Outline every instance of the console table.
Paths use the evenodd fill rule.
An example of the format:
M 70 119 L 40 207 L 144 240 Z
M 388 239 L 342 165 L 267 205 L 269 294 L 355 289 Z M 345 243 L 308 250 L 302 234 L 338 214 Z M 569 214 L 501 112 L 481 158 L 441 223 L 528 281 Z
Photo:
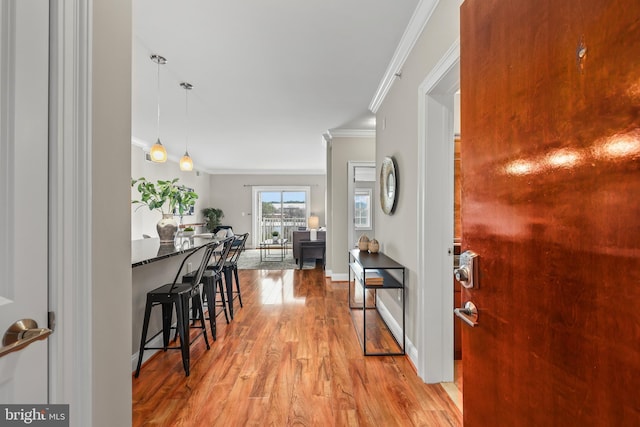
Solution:
M 356 332 L 365 356 L 384 355 L 405 355 L 405 297 L 404 293 L 405 277 L 405 267 L 389 257 L 381 253 L 371 253 L 354 249 L 349 252 L 349 307 Z M 401 330 L 397 333 L 402 335 L 398 340 L 381 314 L 379 308 L 378 292 L 396 293 L 402 308 Z M 361 301 L 354 300 L 358 295 L 360 293 Z M 352 288 L 352 274 L 353 276 L 353 291 Z M 367 297 L 372 294 L 372 298 Z

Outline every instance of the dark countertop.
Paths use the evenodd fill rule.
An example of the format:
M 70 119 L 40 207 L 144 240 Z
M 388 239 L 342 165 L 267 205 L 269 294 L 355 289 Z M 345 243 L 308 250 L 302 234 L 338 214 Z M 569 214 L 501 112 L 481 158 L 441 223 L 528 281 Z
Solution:
M 160 244 L 159 238 L 150 238 L 131 241 L 132 267 L 135 267 L 164 259 L 170 257 L 190 252 L 214 240 L 210 238 L 192 237 L 194 238 L 180 238 L 176 239 L 177 245 L 172 243 L 166 244 Z

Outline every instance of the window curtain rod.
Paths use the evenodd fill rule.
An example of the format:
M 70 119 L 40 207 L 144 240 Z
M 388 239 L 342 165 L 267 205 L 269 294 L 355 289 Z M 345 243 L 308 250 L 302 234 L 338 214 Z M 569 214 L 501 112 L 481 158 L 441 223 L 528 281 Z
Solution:
M 274 185 L 256 184 L 244 184 L 243 187 L 251 187 L 255 186 L 262 187 L 278 187 L 280 188 L 288 186 L 286 185 Z M 296 184 L 292 186 L 301 186 L 316 187 L 320 185 L 318 184 Z M 284 190 L 287 191 L 289 190 Z

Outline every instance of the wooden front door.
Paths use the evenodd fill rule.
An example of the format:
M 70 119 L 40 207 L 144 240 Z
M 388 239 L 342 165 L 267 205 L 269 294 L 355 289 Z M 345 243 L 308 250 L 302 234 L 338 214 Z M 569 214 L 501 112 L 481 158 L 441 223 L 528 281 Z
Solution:
M 479 254 L 479 287 L 463 291 L 462 299 L 473 301 L 479 309 L 478 326 L 473 328 L 463 324 L 464 426 L 640 426 L 640 311 L 637 307 L 640 300 L 640 2 L 636 0 L 466 0 L 461 8 L 462 205 L 462 251 L 471 250 Z

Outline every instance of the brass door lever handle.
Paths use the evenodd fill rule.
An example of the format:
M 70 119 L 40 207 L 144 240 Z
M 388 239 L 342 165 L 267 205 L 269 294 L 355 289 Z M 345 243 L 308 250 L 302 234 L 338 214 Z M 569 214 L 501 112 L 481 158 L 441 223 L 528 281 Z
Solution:
M 3 347 L 0 350 L 0 358 L 14 352 L 21 350 L 36 341 L 43 340 L 47 338 L 53 331 L 48 328 L 38 328 L 37 322 L 31 319 L 23 319 L 16 322 L 8 328 L 3 337 L 2 343 Z

